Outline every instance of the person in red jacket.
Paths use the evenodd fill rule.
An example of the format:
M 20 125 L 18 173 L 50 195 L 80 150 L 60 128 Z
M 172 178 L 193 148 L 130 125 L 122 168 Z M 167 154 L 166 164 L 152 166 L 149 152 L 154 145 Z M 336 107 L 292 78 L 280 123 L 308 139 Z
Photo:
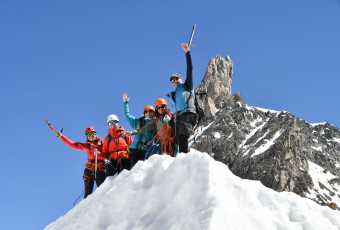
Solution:
M 87 136 L 87 142 L 85 143 L 74 142 L 60 133 L 56 134 L 65 144 L 74 149 L 87 151 L 88 162 L 86 163 L 83 178 L 85 186 L 85 190 L 84 199 L 93 192 L 94 180 L 96 183 L 98 188 L 104 181 L 106 177 L 105 172 L 105 168 L 106 166 L 104 161 L 106 156 L 102 152 L 102 138 L 98 137 L 94 128 L 89 126 L 85 131 L 85 135 Z M 97 171 L 95 171 L 96 164 L 95 161 L 97 155 Z
M 119 126 L 119 118 L 114 114 L 110 114 L 107 119 L 107 123 L 109 127 L 108 136 L 105 137 L 103 145 L 102 152 L 110 161 L 107 165 L 106 170 L 106 176 L 114 176 L 117 172 L 120 173 L 123 169 L 130 170 L 131 166 L 129 154 L 128 149 L 132 142 L 133 141 L 131 136 L 125 135 L 125 132 L 123 128 Z

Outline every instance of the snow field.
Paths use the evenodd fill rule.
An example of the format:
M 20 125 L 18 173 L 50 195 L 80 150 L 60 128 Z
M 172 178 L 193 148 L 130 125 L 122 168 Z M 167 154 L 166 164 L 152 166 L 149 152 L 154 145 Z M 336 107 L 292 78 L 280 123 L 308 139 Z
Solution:
M 208 155 L 192 149 L 189 154 L 179 154 L 176 159 L 166 155 L 154 155 L 144 162 L 138 162 L 130 172 L 124 170 L 118 177 L 110 177 L 91 195 L 87 199 L 83 200 L 66 214 L 45 228 L 46 230 L 57 229 L 97 229 L 114 230 L 135 229 L 139 230 L 146 229 L 196 230 L 241 229 L 309 229 L 339 229 L 340 223 L 340 213 L 326 207 L 322 207 L 310 200 L 291 193 L 279 193 L 265 187 L 260 182 L 240 179 L 232 174 L 226 165 L 216 161 Z

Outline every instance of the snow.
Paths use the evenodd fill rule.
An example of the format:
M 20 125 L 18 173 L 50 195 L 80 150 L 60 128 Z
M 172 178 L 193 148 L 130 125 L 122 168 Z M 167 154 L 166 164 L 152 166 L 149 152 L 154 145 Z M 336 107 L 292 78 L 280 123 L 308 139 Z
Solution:
M 333 141 L 339 143 L 340 145 L 340 138 L 333 137 Z
M 314 127 L 321 125 L 323 126 L 327 123 L 325 122 L 323 122 L 321 123 L 312 123 L 310 124 L 313 128 Z
M 191 136 L 189 140 L 189 142 L 191 142 L 195 139 L 193 138 L 197 138 L 202 135 L 204 131 L 210 127 L 210 126 L 214 124 L 215 121 L 213 121 L 207 125 L 203 127 L 204 126 L 201 126 L 195 130 L 195 131 L 194 135 Z M 203 139 L 203 136 L 202 137 Z
M 329 172 L 327 171 L 326 173 L 325 169 L 314 163 L 308 160 L 309 174 L 312 178 L 314 186 L 314 189 L 309 191 L 310 193 L 311 194 L 306 194 L 307 197 L 312 199 L 316 199 L 317 193 L 316 195 L 315 190 L 318 190 L 320 194 L 321 193 L 325 194 L 330 197 L 332 197 L 332 202 L 337 203 L 339 206 L 340 202 L 340 198 L 331 194 L 330 191 L 337 193 L 340 191 L 340 187 L 338 183 L 337 185 L 336 183 L 331 186 L 329 183 L 330 180 L 336 178 L 336 176 Z M 320 183 L 324 185 L 326 189 L 321 187 L 320 188 Z M 330 203 L 330 201 L 327 202 Z
M 258 130 L 263 129 L 261 128 L 267 124 L 266 122 L 263 122 L 261 125 L 255 128 L 246 136 L 244 141 L 241 144 L 241 145 L 243 149 L 246 149 L 250 146 L 246 145 L 245 144 L 249 138 L 251 138 Z M 256 122 L 261 120 L 259 118 L 258 120 L 253 122 L 253 124 L 258 123 Z M 248 154 L 249 151 L 248 151 L 244 153 L 244 156 Z
M 103 229 L 108 230 L 118 229 L 155 230 L 163 229 L 176 230 L 183 230 L 256 229 L 285 229 L 289 230 L 302 229 L 310 230 L 315 229 L 339 229 L 340 223 L 340 213 L 327 207 L 321 206 L 306 198 L 302 198 L 295 194 L 285 192 L 279 193 L 263 186 L 260 182 L 241 179 L 231 173 L 226 165 L 216 161 L 208 155 L 194 150 L 187 154 L 179 154 L 176 159 L 166 155 L 154 155 L 144 162 L 138 162 L 130 172 L 125 170 L 118 176 L 108 178 L 94 193 L 83 200 L 66 214 L 47 226 L 45 230 Z
M 216 139 L 220 139 L 221 138 L 221 134 L 219 132 L 215 132 L 214 135 L 214 136 Z
M 267 109 L 262 108 L 253 106 L 251 107 L 254 108 L 263 112 L 268 113 L 266 112 L 274 113 L 278 114 L 282 112 L 287 112 L 285 111 L 278 111 Z
M 311 148 L 317 151 L 323 152 L 322 151 L 322 147 L 321 146 L 315 147 L 316 146 L 311 146 Z
M 279 137 L 280 137 L 282 133 L 282 129 L 281 131 L 276 132 L 274 136 L 271 140 L 266 140 L 266 143 L 257 148 L 253 154 L 252 153 L 252 157 L 260 154 L 264 152 L 268 149 L 273 145 L 275 144 L 275 140 Z

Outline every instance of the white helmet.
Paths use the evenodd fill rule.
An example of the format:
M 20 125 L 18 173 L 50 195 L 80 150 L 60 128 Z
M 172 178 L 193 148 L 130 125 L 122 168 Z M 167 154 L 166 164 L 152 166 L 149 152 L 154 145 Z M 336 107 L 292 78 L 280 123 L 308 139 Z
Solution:
M 111 121 L 118 121 L 119 123 L 119 118 L 114 114 L 112 114 L 108 116 L 107 119 L 107 123 L 109 123 Z

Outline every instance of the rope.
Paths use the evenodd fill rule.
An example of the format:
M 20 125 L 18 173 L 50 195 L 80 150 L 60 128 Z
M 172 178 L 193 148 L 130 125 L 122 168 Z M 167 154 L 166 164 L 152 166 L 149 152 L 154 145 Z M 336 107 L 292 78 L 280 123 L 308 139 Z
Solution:
M 166 125 L 163 125 L 161 130 L 154 136 L 152 140 L 145 145 L 143 145 L 143 148 L 151 144 L 154 139 L 157 138 L 157 140 L 161 137 L 162 137 L 161 146 L 161 152 L 164 153 L 164 152 L 169 155 L 172 156 L 173 156 L 174 152 L 173 153 L 172 143 L 173 143 L 176 136 L 176 124 L 175 125 L 175 133 L 173 138 L 172 135 L 172 129 L 170 125 L 168 124 L 164 124 Z M 149 156 L 149 157 L 151 156 L 156 146 L 155 144 Z M 174 118 L 175 122 L 176 122 L 177 114 L 178 113 L 175 113 Z
M 92 165 L 91 170 L 91 176 L 90 176 L 88 181 L 86 185 L 84 190 L 83 191 L 75 201 L 73 205 L 75 206 L 75 205 L 80 198 L 84 193 L 85 192 L 88 185 L 90 181 L 92 176 L 94 176 L 93 169 L 94 171 L 94 167 Z
M 161 152 L 164 153 L 164 152 L 169 155 L 172 156 L 173 156 L 173 152 L 172 143 L 174 139 L 175 138 L 171 136 L 172 130 L 171 126 L 168 124 L 165 125 L 164 124 L 161 131 L 163 135 L 163 137 L 161 143 Z M 176 132 L 176 127 L 175 130 Z

